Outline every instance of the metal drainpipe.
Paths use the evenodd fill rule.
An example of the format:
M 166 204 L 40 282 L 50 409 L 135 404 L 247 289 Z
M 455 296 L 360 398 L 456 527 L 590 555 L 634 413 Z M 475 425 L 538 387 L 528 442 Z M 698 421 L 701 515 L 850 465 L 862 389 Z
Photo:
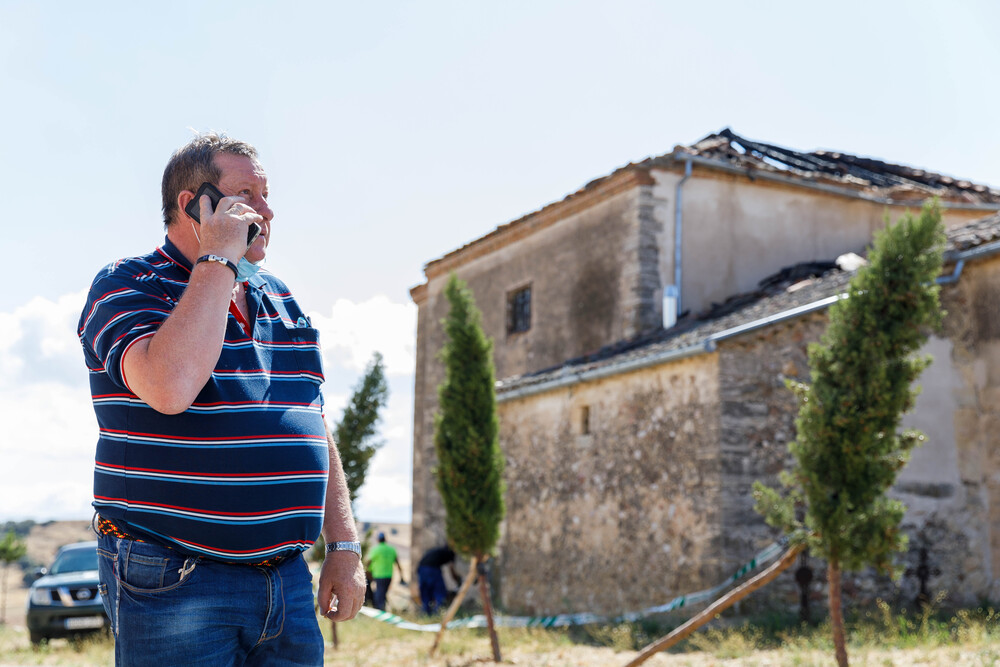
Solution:
M 682 203 L 682 187 L 692 174 L 692 161 L 689 156 L 685 161 L 685 170 L 683 178 L 677 183 L 675 198 L 675 221 L 674 258 L 676 298 L 675 305 L 675 322 L 682 312 L 682 235 L 683 226 Z

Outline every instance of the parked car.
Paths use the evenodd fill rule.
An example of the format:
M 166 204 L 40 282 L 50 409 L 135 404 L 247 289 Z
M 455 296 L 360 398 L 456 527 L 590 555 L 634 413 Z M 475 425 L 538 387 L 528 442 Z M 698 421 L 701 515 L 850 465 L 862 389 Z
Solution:
M 68 544 L 61 548 L 47 573 L 32 584 L 28 595 L 26 616 L 31 642 L 37 644 L 49 638 L 62 637 L 99 630 L 109 626 L 99 591 L 97 541 Z

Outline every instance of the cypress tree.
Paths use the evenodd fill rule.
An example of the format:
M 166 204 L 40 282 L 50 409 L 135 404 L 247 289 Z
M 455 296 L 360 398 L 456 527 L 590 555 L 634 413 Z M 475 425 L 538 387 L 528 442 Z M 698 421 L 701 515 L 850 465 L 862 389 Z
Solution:
M 927 329 L 940 325 L 939 289 L 934 280 L 940 273 L 945 239 L 937 204 L 926 205 L 917 219 L 908 213 L 877 234 L 869 254 L 869 265 L 861 268 L 851 282 L 847 298 L 831 306 L 828 327 L 820 342 L 809 346 L 810 383 L 788 383 L 800 401 L 796 440 L 789 446 L 796 462 L 780 477 L 789 494 L 784 496 L 758 482 L 753 489 L 758 509 L 771 525 L 780 526 L 795 542 L 807 544 L 814 554 L 827 560 L 831 617 L 838 665 L 847 665 L 840 591 L 842 569 L 857 571 L 869 565 L 898 576 L 891 556 L 906 547 L 906 537 L 898 527 L 905 511 L 904 505 L 885 496 L 913 448 L 925 438 L 915 430 L 897 433 L 902 415 L 913 407 L 916 394 L 913 384 L 931 359 L 912 356 L 927 339 Z
M 364 375 L 357 384 L 340 420 L 336 424 L 333 430 L 347 483 L 352 506 L 356 500 L 360 489 L 364 483 L 371 459 L 384 442 L 375 438 L 377 426 L 380 419 L 379 411 L 387 403 L 388 389 L 385 377 L 383 359 L 379 352 L 375 352 L 367 366 Z
M 451 308 L 443 324 L 447 340 L 440 355 L 445 367 L 445 378 L 439 387 L 439 412 L 436 416 L 434 440 L 437 457 L 436 481 L 445 505 L 447 538 L 455 551 L 481 565 L 493 554 L 499 538 L 500 524 L 504 516 L 503 458 L 499 447 L 492 343 L 483 333 L 480 312 L 467 285 L 452 273 L 444 291 Z M 488 584 L 484 569 L 480 569 L 480 584 L 488 619 L 495 660 L 501 660 L 493 623 Z

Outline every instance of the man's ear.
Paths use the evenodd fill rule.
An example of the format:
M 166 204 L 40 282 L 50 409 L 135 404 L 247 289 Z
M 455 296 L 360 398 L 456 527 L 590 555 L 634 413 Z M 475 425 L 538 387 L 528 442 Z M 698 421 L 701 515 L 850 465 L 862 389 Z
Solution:
M 180 220 L 186 219 L 192 222 L 197 222 L 186 213 L 186 207 L 191 200 L 195 198 L 195 193 L 189 190 L 182 190 L 177 197 L 177 201 L 179 213 L 178 218 Z

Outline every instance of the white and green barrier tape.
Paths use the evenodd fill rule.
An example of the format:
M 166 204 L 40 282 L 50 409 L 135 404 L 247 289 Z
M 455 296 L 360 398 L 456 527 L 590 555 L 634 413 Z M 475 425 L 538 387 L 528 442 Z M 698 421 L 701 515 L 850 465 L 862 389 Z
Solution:
M 649 615 L 668 612 L 682 608 L 688 605 L 701 602 L 712 598 L 749 573 L 777 557 L 784 549 L 784 542 L 776 542 L 763 549 L 726 580 L 713 588 L 677 597 L 665 604 L 612 617 L 598 615 L 591 613 L 564 614 L 553 616 L 510 616 L 498 615 L 494 617 L 494 624 L 498 627 L 556 627 L 604 622 L 632 622 Z M 392 613 L 377 610 L 370 607 L 362 607 L 360 613 L 371 618 L 390 624 L 402 629 L 426 632 L 439 632 L 441 623 L 420 624 L 408 621 Z M 457 619 L 448 623 L 448 629 L 487 627 L 486 616 L 476 615 L 467 618 Z

